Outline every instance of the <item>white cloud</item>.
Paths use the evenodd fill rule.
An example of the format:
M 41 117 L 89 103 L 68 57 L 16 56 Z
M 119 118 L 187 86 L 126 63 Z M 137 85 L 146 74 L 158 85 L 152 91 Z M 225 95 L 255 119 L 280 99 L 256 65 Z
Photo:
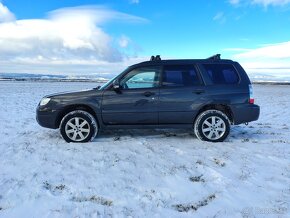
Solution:
M 233 5 L 239 5 L 240 3 L 251 4 L 261 5 L 265 7 L 272 6 L 270 5 L 275 6 L 281 6 L 286 5 L 290 3 L 290 0 L 229 0 L 229 3 Z
M 119 47 L 115 46 L 114 39 L 99 26 L 110 20 L 114 20 L 126 22 L 142 22 L 147 21 L 142 18 L 111 10 L 105 7 L 89 6 L 66 8 L 57 10 L 49 13 L 49 16 L 45 19 L 16 20 L 12 22 L 6 18 L 5 22 L 0 23 L 0 67 L 1 71 L 20 72 L 25 68 L 27 72 L 62 72 L 77 71 L 84 72 L 84 69 L 88 69 L 87 64 L 94 73 L 100 70 L 106 71 L 106 66 L 112 70 L 111 65 L 117 66 L 110 63 L 122 63 L 128 60 L 127 55 L 122 53 Z M 128 46 L 129 41 L 123 38 L 119 46 L 123 48 Z M 3 7 L 9 11 L 4 5 Z
M 230 4 L 234 5 L 238 5 L 240 2 L 240 0 L 229 0 Z
M 224 51 L 237 52 L 244 52 L 249 51 L 252 49 L 240 48 L 227 48 L 223 49 Z
M 234 60 L 238 60 L 245 68 L 250 74 L 261 73 L 267 73 L 271 75 L 285 75 L 290 76 L 290 41 L 286 42 L 278 43 L 275 44 L 265 45 L 255 49 L 245 49 L 241 48 L 225 49 L 225 51 L 230 51 L 237 52 L 233 57 Z
M 133 4 L 139 4 L 140 1 L 138 0 L 131 0 L 129 1 Z
M 9 9 L 0 2 L 0 23 L 3 22 L 7 22 L 15 20 L 15 17 L 13 13 L 12 12 L 11 13 Z
M 268 58 L 277 59 L 290 58 L 290 41 L 287 42 L 279 43 L 276 44 L 266 45 L 262 47 L 255 49 L 247 49 L 247 51 L 236 55 L 237 58 L 264 58 L 262 59 Z
M 221 19 L 224 15 L 224 13 L 222 12 L 218 12 L 213 18 L 213 20 L 217 20 Z
M 131 40 L 127 36 L 123 35 L 119 38 L 118 42 L 120 47 L 123 48 L 127 48 Z
M 290 3 L 290 0 L 252 0 L 253 5 L 254 4 L 258 4 L 262 5 L 266 7 L 270 5 L 277 6 L 282 6 Z
M 87 75 L 92 73 L 101 75 L 106 75 L 107 78 L 110 78 L 117 74 L 121 72 L 130 65 L 146 60 L 148 58 L 136 57 L 127 58 L 121 61 L 117 62 L 111 62 L 96 60 L 72 59 L 51 60 L 43 59 L 43 56 L 38 58 L 20 58 L 14 59 L 8 62 L 0 59 L 0 68 L 2 72 L 12 73 L 10 72 L 19 73 L 29 73 L 60 74 L 74 74 L 78 75 L 83 74 Z
M 219 21 L 217 22 L 224 23 L 226 21 L 226 17 L 224 13 L 225 12 L 218 12 L 213 18 L 214 21 Z

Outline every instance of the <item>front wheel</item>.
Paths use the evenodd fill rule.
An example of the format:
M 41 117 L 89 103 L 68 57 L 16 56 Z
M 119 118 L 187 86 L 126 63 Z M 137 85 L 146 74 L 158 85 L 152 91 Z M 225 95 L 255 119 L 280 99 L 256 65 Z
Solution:
M 94 117 L 89 113 L 85 111 L 80 110 L 76 110 L 71 112 L 64 116 L 60 124 L 60 132 L 62 136 L 66 142 L 78 142 L 82 143 L 84 142 L 88 142 L 94 139 L 98 132 L 98 126 L 96 121 Z
M 208 110 L 199 114 L 194 124 L 194 130 L 196 135 L 200 140 L 214 142 L 221 142 L 225 140 L 229 134 L 230 130 L 230 122 L 227 116 L 227 115 L 220 111 L 216 110 Z

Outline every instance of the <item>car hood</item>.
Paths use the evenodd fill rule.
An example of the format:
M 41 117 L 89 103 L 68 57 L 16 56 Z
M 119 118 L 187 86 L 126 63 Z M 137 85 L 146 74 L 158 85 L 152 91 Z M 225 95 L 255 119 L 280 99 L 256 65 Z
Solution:
M 64 92 L 52 94 L 46 96 L 44 97 L 56 99 L 69 98 L 77 98 L 85 96 L 97 95 L 101 93 L 101 90 L 95 89 L 86 89 L 88 90 L 83 90 L 67 92 Z

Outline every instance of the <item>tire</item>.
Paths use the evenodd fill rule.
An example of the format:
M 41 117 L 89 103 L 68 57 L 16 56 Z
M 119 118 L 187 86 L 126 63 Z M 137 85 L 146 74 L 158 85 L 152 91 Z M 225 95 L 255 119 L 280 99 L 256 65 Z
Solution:
M 197 138 L 204 141 L 215 142 L 221 142 L 225 140 L 226 139 L 230 132 L 230 122 L 227 116 L 227 115 L 220 111 L 216 110 L 207 110 L 203 112 L 202 112 L 198 115 L 194 124 L 194 131 Z
M 98 132 L 98 126 L 95 118 L 89 113 L 85 111 L 81 110 L 75 110 L 65 115 L 61 121 L 60 126 L 60 132 L 63 138 L 66 142 L 72 142 L 83 143 L 91 141 L 95 138 Z

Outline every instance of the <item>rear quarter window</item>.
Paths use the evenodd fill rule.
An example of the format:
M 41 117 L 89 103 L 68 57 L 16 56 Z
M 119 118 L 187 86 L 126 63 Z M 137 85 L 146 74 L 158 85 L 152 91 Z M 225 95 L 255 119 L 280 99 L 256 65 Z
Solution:
M 208 76 L 211 80 L 213 84 L 235 84 L 239 83 L 240 78 L 235 68 L 232 64 L 202 64 Z

